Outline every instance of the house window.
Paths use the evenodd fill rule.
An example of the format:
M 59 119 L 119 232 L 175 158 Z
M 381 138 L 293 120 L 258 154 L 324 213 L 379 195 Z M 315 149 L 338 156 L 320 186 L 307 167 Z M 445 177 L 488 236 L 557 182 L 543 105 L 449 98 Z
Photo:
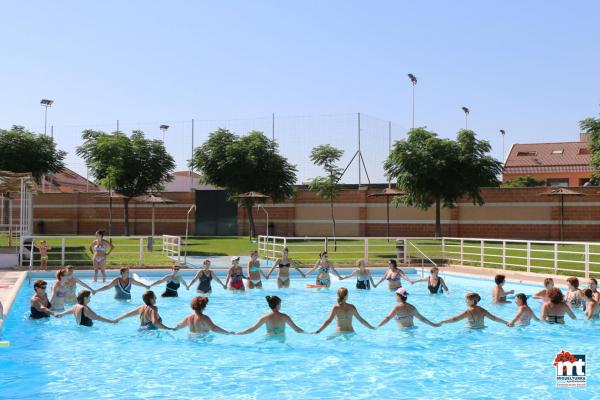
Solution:
M 537 152 L 535 151 L 519 151 L 517 154 L 517 156 L 536 156 L 537 154 Z
M 569 179 L 567 178 L 560 178 L 556 179 L 547 179 L 547 185 L 551 187 L 568 187 L 569 185 Z
M 555 149 L 557 150 L 552 150 L 552 154 L 555 155 L 562 155 L 564 151 L 563 149 Z
M 581 148 L 580 147 L 578 154 L 581 155 L 587 155 L 591 154 L 591 150 L 589 148 L 585 147 Z

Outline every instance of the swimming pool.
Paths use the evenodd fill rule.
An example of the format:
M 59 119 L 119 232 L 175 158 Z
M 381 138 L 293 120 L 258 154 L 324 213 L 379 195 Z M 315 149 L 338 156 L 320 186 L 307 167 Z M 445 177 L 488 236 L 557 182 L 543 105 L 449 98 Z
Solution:
M 289 329 L 285 342 L 264 337 L 264 328 L 248 336 L 209 335 L 204 337 L 190 337 L 187 332 L 138 332 L 138 319 L 132 318 L 113 325 L 96 322 L 93 328 L 77 327 L 71 316 L 41 322 L 27 320 L 31 288 L 24 284 L 6 321 L 3 338 L 12 342 L 9 348 L 0 348 L 0 398 L 13 399 L 43 398 L 93 399 L 178 398 L 240 399 L 427 398 L 532 398 L 591 399 L 599 387 L 597 347 L 600 343 L 600 324 L 567 320 L 567 327 L 535 323 L 527 328 L 510 328 L 491 322 L 484 331 L 468 331 L 463 321 L 435 329 L 419 323 L 416 329 L 400 331 L 393 322 L 376 331 L 370 331 L 355 322 L 356 336 L 334 336 L 334 323 L 320 335 L 299 335 Z M 277 293 L 283 300 L 282 311 L 288 313 L 302 328 L 312 331 L 318 328 L 336 301 L 336 288 L 343 286 L 350 288 L 349 299 L 369 322 L 376 325 L 395 304 L 395 297 L 385 286 L 369 292 L 354 290 L 354 281 L 333 282 L 331 290 L 304 289 L 304 284 L 314 280 L 293 279 L 291 289 L 277 290 L 272 278 L 263 290 L 234 293 L 215 288 L 206 311 L 216 324 L 230 330 L 240 330 L 249 326 L 268 311 L 264 295 Z M 409 299 L 425 317 L 437 321 L 464 311 L 464 293 L 477 290 L 483 297 L 481 305 L 505 319 L 511 319 L 516 310 L 514 305 L 492 306 L 489 301 L 492 281 L 445 275 L 451 291 L 450 295 L 430 296 L 424 283 L 407 287 L 411 295 Z M 582 388 L 555 388 L 554 356 L 563 349 L 576 354 L 587 354 L 588 385 Z M 103 292 L 93 297 L 91 307 L 103 316 L 114 317 L 140 304 L 143 288 L 134 287 L 132 303 L 121 303 L 112 299 L 113 292 Z M 196 292 L 180 290 L 181 298 L 158 299 L 158 305 L 165 324 L 172 327 L 190 312 L 189 302 Z M 507 282 L 506 288 L 531 294 L 537 287 Z M 540 303 L 531 300 L 532 309 L 539 315 Z M 140 274 L 142 278 L 151 276 L 150 272 Z

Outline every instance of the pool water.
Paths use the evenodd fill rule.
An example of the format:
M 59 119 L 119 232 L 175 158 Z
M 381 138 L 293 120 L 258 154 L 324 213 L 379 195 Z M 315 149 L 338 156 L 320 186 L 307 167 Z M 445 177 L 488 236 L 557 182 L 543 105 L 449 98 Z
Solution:
M 592 399 L 600 387 L 600 362 L 597 349 L 600 342 L 600 324 L 579 319 L 560 326 L 536 323 L 526 328 L 511 328 L 489 321 L 485 330 L 469 331 L 463 321 L 436 329 L 416 321 L 417 329 L 400 331 L 393 320 L 377 331 L 368 330 L 355 321 L 356 335 L 335 336 L 335 322 L 320 335 L 299 335 L 289 329 L 285 340 L 267 339 L 263 328 L 248 336 L 210 335 L 192 338 L 186 331 L 168 332 L 139 332 L 137 318 L 127 319 L 115 325 L 96 322 L 93 328 L 76 326 L 72 316 L 41 321 L 28 321 L 30 287 L 25 283 L 5 324 L 4 339 L 12 341 L 9 348 L 0 348 L 0 399 L 137 399 L 191 399 L 335 399 L 339 398 L 458 399 L 470 398 L 575 399 Z M 282 311 L 288 313 L 303 329 L 315 331 L 326 318 L 336 299 L 336 288 L 343 286 L 350 288 L 349 300 L 370 323 L 377 324 L 395 304 L 395 295 L 387 290 L 386 283 L 373 291 L 356 291 L 353 281 L 334 282 L 330 290 L 306 289 L 303 284 L 315 281 L 293 278 L 291 289 L 277 290 L 272 278 L 263 290 L 234 293 L 215 287 L 206 311 L 213 321 L 227 330 L 241 330 L 251 325 L 268 310 L 263 296 L 274 293 L 283 299 Z M 449 295 L 430 296 L 425 283 L 409 286 L 409 300 L 425 316 L 437 322 L 465 310 L 464 293 L 477 290 L 482 296 L 482 306 L 505 319 L 512 319 L 516 311 L 515 305 L 490 305 L 491 281 L 446 275 L 445 279 L 451 291 Z M 555 388 L 554 356 L 562 350 L 587 356 L 588 384 L 582 388 Z M 141 304 L 142 288 L 134 286 L 131 304 L 114 301 L 112 290 L 95 295 L 90 305 L 97 313 L 112 318 Z M 172 327 L 190 312 L 189 303 L 195 292 L 183 289 L 179 298 L 159 299 L 158 305 L 165 324 Z M 507 283 L 505 288 L 532 294 L 538 287 Z M 539 316 L 540 303 L 532 299 L 532 307 Z M 141 273 L 142 278 L 152 279 L 149 274 Z M 164 289 L 155 287 L 157 295 Z

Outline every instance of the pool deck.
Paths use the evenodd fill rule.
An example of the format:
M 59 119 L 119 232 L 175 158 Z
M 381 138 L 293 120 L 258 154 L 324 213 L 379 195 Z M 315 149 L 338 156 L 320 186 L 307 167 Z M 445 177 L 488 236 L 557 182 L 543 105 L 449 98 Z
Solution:
M 0 271 L 0 301 L 3 306 L 3 311 L 4 315 L 0 315 L 0 332 L 1 334 L 4 316 L 8 314 L 19 290 L 26 276 L 26 272 L 20 271 Z

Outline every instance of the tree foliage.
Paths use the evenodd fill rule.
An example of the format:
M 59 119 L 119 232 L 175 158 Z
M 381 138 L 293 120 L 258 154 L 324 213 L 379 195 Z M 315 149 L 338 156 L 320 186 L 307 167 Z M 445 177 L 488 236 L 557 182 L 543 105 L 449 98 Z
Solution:
M 600 118 L 594 118 L 590 117 L 580 121 L 580 127 L 583 131 L 588 133 L 590 136 L 589 150 L 590 149 L 592 153 L 590 163 L 594 170 L 593 175 L 591 180 L 593 184 L 597 184 L 600 180 Z
M 192 160 L 188 163 L 191 167 L 201 172 L 201 182 L 225 189 L 230 197 L 251 191 L 257 191 L 267 195 L 276 203 L 294 195 L 297 169 L 291 164 L 279 153 L 277 143 L 269 139 L 261 131 L 252 131 L 244 136 L 238 136 L 226 129 L 219 129 L 210 134 L 208 139 L 199 147 L 195 149 Z M 239 201 L 247 208 L 251 234 L 255 235 L 255 227 L 252 215 L 252 199 Z
M 32 173 L 32 175 L 38 182 L 43 175 L 62 171 L 65 167 L 64 160 L 67 152 L 57 149 L 56 144 L 50 136 L 44 135 L 37 135 L 27 130 L 22 126 L 13 125 L 9 130 L 0 129 L 0 170 L 25 173 L 26 172 Z
M 82 135 L 83 144 L 77 148 L 77 154 L 85 160 L 91 174 L 103 186 L 110 187 L 120 194 L 124 196 L 125 220 L 125 235 L 129 234 L 128 221 L 129 223 L 128 206 L 131 198 L 162 190 L 164 183 L 172 179 L 172 173 L 175 167 L 174 159 L 166 150 L 162 141 L 147 139 L 142 131 L 135 130 L 130 137 L 119 131 L 109 134 L 101 131 L 85 130 Z
M 533 187 L 546 186 L 546 181 L 542 179 L 537 179 L 531 176 L 520 176 L 505 182 L 501 184 L 501 187 L 506 188 L 512 188 Z

